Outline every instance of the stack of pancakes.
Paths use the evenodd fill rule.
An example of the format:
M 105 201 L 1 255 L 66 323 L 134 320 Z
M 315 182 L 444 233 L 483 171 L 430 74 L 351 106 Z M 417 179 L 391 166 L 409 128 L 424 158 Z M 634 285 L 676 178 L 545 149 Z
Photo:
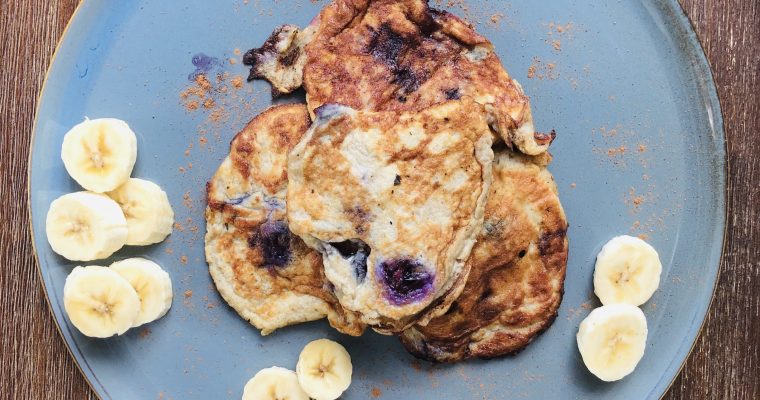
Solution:
M 308 27 L 281 26 L 262 47 L 249 51 L 244 60 L 252 66 L 252 76 L 270 80 L 275 95 L 304 87 L 307 103 L 273 106 L 252 120 L 232 141 L 230 152 L 208 185 L 206 255 L 212 278 L 226 302 L 265 334 L 284 326 L 327 317 L 333 328 L 350 335 L 361 335 L 367 326 L 380 333 L 398 335 L 406 348 L 417 357 L 448 363 L 472 357 L 493 357 L 518 351 L 553 322 L 561 300 L 567 259 L 567 224 L 552 176 L 546 168 L 552 158 L 546 151 L 555 135 L 535 132 L 529 102 L 518 83 L 510 78 L 487 40 L 454 15 L 430 8 L 425 0 L 336 0 L 325 7 Z

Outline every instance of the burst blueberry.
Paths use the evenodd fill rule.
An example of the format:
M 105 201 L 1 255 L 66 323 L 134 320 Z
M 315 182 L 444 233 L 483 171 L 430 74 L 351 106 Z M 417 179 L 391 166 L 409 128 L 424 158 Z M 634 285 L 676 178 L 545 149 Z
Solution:
M 433 274 L 426 269 L 424 264 L 418 260 L 409 258 L 401 258 L 397 259 L 391 259 L 382 261 L 376 269 L 377 277 L 385 289 L 385 293 L 386 299 L 395 305 L 405 305 L 423 299 L 432 291 L 434 278 Z
M 248 241 L 251 247 L 260 249 L 263 257 L 263 267 L 280 267 L 284 266 L 290 261 L 291 255 L 290 244 L 291 234 L 286 223 L 281 221 L 268 222 L 261 224 Z

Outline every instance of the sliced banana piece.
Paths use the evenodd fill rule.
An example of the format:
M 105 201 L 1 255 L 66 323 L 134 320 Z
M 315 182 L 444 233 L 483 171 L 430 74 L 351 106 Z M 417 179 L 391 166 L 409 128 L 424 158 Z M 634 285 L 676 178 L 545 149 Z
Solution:
M 594 291 L 604 305 L 624 303 L 638 306 L 648 301 L 659 286 L 662 267 L 657 251 L 649 244 L 638 238 L 624 235 L 616 237 L 605 244 L 597 256 L 594 274 Z
M 121 209 L 117 203 L 105 195 L 88 192 L 76 192 L 61 196 L 52 202 L 48 211 L 46 219 L 46 233 L 48 241 L 55 252 L 70 260 L 83 261 L 88 261 L 106 258 L 124 246 L 128 235 L 127 222 Z
M 73 325 L 86 336 L 102 338 L 123 334 L 132 326 L 140 311 L 140 301 L 136 292 L 129 283 L 115 271 L 103 266 L 80 266 L 73 269 L 66 280 L 64 288 L 64 307 Z
M 171 233 L 174 221 L 174 214 L 166 193 L 156 184 L 150 181 L 130 177 L 125 183 L 107 194 L 121 206 L 127 221 L 128 228 L 127 245 L 147 245 L 161 242 Z
M 93 192 L 102 193 L 113 190 L 125 182 L 130 176 L 136 160 L 137 150 L 137 143 L 135 134 L 123 120 L 110 118 L 88 119 L 70 129 L 64 136 L 61 153 L 61 157 L 66 169 L 73 179 L 86 189 Z
M 637 307 L 629 304 L 614 304 L 601 306 L 592 311 L 581 323 L 576 337 L 579 350 L 583 360 L 589 371 L 604 381 L 614 381 L 619 380 L 633 372 L 644 354 L 648 332 L 647 323 L 644 313 Z
M 130 283 L 137 293 L 140 300 L 140 311 L 132 327 L 136 327 L 157 320 L 166 314 L 171 307 L 173 297 L 171 277 L 155 262 L 142 258 L 131 258 L 112 263 L 110 267 Z
M 312 398 L 316 400 L 335 400 L 349 387 L 352 377 L 352 365 L 350 355 L 342 345 L 327 339 L 320 339 L 311 342 L 305 346 L 300 354 L 296 369 L 300 384 L 304 391 Z
M 242 400 L 309 400 L 309 396 L 305 393 L 299 385 L 298 379 L 295 372 L 284 368 L 276 367 L 270 367 L 260 371 L 245 384 Z

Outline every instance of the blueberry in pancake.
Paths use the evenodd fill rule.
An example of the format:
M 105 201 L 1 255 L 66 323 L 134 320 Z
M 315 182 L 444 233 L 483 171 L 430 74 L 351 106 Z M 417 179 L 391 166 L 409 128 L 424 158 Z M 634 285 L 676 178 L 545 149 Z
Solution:
M 322 255 L 326 277 L 335 286 L 335 293 L 343 307 L 359 313 L 363 321 L 380 333 L 397 333 L 415 323 L 422 323 L 444 312 L 461 291 L 468 273 L 466 261 L 482 222 L 483 210 L 491 181 L 492 137 L 481 105 L 467 98 L 443 103 L 417 112 L 382 112 L 360 111 L 341 105 L 324 105 L 316 110 L 316 121 L 291 152 L 288 163 L 287 213 L 291 230 Z
M 266 335 L 281 327 L 327 317 L 331 325 L 341 332 L 352 335 L 361 335 L 365 327 L 354 313 L 344 310 L 338 302 L 324 276 L 321 256 L 290 231 L 286 216 L 287 173 L 286 168 L 288 151 L 302 138 L 310 123 L 306 107 L 301 104 L 273 106 L 253 119 L 232 141 L 229 155 L 223 162 L 207 186 L 207 203 L 206 216 L 207 226 L 205 251 L 210 273 L 219 292 L 229 305 Z
M 535 155 L 545 151 L 554 138 L 554 132 L 546 134 L 535 132 L 529 100 L 519 84 L 509 76 L 494 51 L 492 44 L 461 19 L 447 12 L 430 8 L 426 0 L 335 0 L 322 10 L 309 26 L 302 31 L 291 25 L 279 28 L 262 47 L 249 51 L 245 61 L 252 66 L 252 77 L 267 78 L 278 92 L 291 91 L 298 87 L 302 78 L 310 111 L 329 103 L 343 104 L 359 110 L 382 111 L 420 111 L 435 104 L 467 96 L 484 106 L 490 127 L 501 136 L 507 144 L 526 154 Z
M 555 318 L 562 298 L 568 251 L 566 235 L 567 223 L 552 176 L 545 168 L 549 157 L 548 153 L 537 157 L 527 157 L 504 149 L 496 153 L 493 165 L 493 178 L 483 224 L 469 260 L 470 274 L 461 295 L 451 306 L 446 314 L 432 320 L 425 326 L 415 326 L 400 334 L 401 342 L 412 354 L 427 360 L 441 362 L 454 362 L 473 357 L 490 358 L 516 352 L 530 343 L 536 336 L 549 327 Z

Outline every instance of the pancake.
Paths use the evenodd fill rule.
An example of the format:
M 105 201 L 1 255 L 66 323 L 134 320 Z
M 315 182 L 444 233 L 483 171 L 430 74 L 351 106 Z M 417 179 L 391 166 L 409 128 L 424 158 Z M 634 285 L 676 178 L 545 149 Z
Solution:
M 324 276 L 320 255 L 309 248 L 288 229 L 285 198 L 287 190 L 287 154 L 305 133 L 310 123 L 305 105 L 294 104 L 271 107 L 253 119 L 232 141 L 229 155 L 223 162 L 207 186 L 207 196 L 205 250 L 210 273 L 218 290 L 228 304 L 265 335 L 281 327 L 327 317 L 331 325 L 341 332 L 351 335 L 361 335 L 365 327 L 354 313 L 348 312 L 340 306 Z
M 310 111 L 329 103 L 343 104 L 356 109 L 376 111 L 419 111 L 436 104 L 466 96 L 485 106 L 492 128 L 510 145 L 524 153 L 534 155 L 545 152 L 554 138 L 554 132 L 545 134 L 535 132 L 529 100 L 519 84 L 511 78 L 494 52 L 492 44 L 469 25 L 450 13 L 429 8 L 426 0 L 335 0 L 324 8 L 309 26 L 301 32 L 291 25 L 277 30 L 261 48 L 249 51 L 248 64 L 252 65 L 252 77 L 267 78 L 278 91 L 293 90 L 298 86 L 297 78 L 302 76 Z
M 425 326 L 414 326 L 399 336 L 403 344 L 413 355 L 427 360 L 441 362 L 454 362 L 473 357 L 490 358 L 516 352 L 528 345 L 536 336 L 549 327 L 555 318 L 561 301 L 567 261 L 568 247 L 566 236 L 567 224 L 552 176 L 544 167 L 549 156 L 530 158 L 505 150 L 497 152 L 493 164 L 494 179 L 486 206 L 484 224 L 468 263 L 471 271 L 462 294 L 451 306 L 446 314 L 432 320 Z
M 491 181 L 492 137 L 481 106 L 467 99 L 445 103 L 414 113 L 356 111 L 341 105 L 325 105 L 316 110 L 317 119 L 302 140 L 292 151 L 288 163 L 288 218 L 291 230 L 322 254 L 326 277 L 335 287 L 335 293 L 344 308 L 361 313 L 363 321 L 380 333 L 394 333 L 443 313 L 460 292 L 469 273 L 465 263 L 482 222 L 483 210 Z

